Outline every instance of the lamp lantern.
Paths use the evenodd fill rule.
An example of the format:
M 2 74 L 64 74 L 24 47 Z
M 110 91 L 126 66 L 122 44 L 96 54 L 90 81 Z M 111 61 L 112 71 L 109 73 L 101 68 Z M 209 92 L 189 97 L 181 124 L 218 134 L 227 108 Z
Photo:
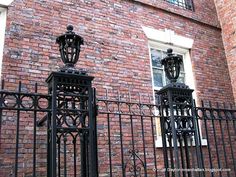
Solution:
M 164 65 L 164 69 L 167 77 L 170 81 L 172 83 L 173 83 L 177 82 L 178 76 L 179 78 L 180 70 L 180 66 L 182 63 L 183 62 L 182 57 L 176 55 L 172 53 L 174 51 L 170 48 L 168 49 L 167 50 L 167 56 L 161 60 L 161 64 Z
M 58 37 L 57 36 L 56 43 L 60 44 L 59 45 L 59 49 L 61 57 L 62 60 L 65 65 L 66 68 L 73 68 L 74 66 L 77 62 L 79 58 L 80 50 L 80 46 L 84 44 L 83 39 L 82 37 L 78 35 L 73 32 L 73 27 L 72 25 L 68 25 L 67 28 L 67 32 L 64 34 Z

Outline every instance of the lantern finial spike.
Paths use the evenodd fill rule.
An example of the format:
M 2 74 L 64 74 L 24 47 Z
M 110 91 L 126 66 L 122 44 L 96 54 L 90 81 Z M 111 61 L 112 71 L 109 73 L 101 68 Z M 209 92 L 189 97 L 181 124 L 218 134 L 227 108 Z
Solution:
M 67 28 L 68 32 L 72 32 L 74 27 L 72 26 L 74 25 L 68 25 Z
M 167 51 L 167 55 L 169 56 L 170 55 L 174 55 L 172 54 L 173 50 L 172 48 L 168 48 Z

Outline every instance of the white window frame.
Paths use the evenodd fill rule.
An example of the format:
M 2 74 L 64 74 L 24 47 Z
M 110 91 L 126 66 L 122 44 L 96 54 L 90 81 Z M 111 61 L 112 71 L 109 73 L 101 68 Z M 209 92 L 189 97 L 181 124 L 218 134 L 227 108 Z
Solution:
M 167 51 L 168 48 L 172 48 L 173 49 L 173 53 L 182 55 L 183 57 L 183 62 L 185 77 L 185 84 L 189 86 L 192 90 L 193 89 L 195 88 L 194 79 L 193 81 L 192 67 L 186 67 L 188 66 L 192 66 L 191 63 L 190 57 L 189 50 L 184 49 L 168 45 L 156 42 L 150 41 L 149 42 L 149 53 L 151 59 L 151 48 L 157 49 L 163 51 Z M 151 63 L 150 63 L 152 70 L 151 68 L 152 80 L 153 89 L 155 90 L 159 90 L 163 87 L 155 87 L 154 85 L 153 70 L 152 61 L 150 60 Z M 187 76 L 189 77 L 186 77 Z
M 0 0 L 0 78 L 1 80 L 2 69 L 3 53 L 4 48 L 5 34 L 6 25 L 7 13 L 7 7 L 15 0 Z
M 174 53 L 178 53 L 184 56 L 183 59 L 184 68 L 185 74 L 185 84 L 189 86 L 190 88 L 195 90 L 195 85 L 192 67 L 190 55 L 190 51 L 192 47 L 193 43 L 193 39 L 182 36 L 175 34 L 175 32 L 171 30 L 166 29 L 164 30 L 157 30 L 152 28 L 146 27 L 142 27 L 144 32 L 148 39 L 149 50 L 150 66 L 152 81 L 153 93 L 154 99 L 155 97 L 154 90 L 159 90 L 160 88 L 154 88 L 153 70 L 151 56 L 151 48 L 155 48 L 160 50 L 165 51 L 169 48 L 172 48 Z M 162 142 L 162 138 L 160 132 L 160 127 L 156 126 L 156 130 L 157 134 L 155 144 L 156 147 L 163 147 Z M 203 145 L 207 145 L 207 143 L 206 139 L 201 139 L 202 146 Z M 193 98 L 196 99 L 196 94 L 194 91 L 193 96 Z M 161 119 L 156 119 L 156 124 L 157 126 L 159 120 Z M 200 130 L 200 135 L 202 135 L 201 131 L 201 127 Z
M 7 13 L 7 9 L 5 8 L 0 7 L 0 27 L 1 25 L 0 32 L 0 80 L 1 78 L 2 68 L 3 52 L 5 37 L 6 20 Z

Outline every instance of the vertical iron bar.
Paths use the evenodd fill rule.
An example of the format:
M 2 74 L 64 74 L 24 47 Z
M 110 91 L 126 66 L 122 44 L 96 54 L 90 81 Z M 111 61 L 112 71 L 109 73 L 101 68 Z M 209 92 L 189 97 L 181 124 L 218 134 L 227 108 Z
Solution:
M 229 139 L 230 149 L 233 161 L 234 168 L 234 172 L 236 176 L 236 167 L 234 155 L 234 152 L 232 144 L 232 140 L 231 136 L 230 129 L 229 125 L 228 120 L 229 119 L 226 113 L 225 112 L 226 118 L 226 123 Z M 224 103 L 224 108 L 226 108 L 225 104 Z
M 76 177 L 77 169 L 76 156 L 77 158 L 76 153 L 76 140 L 77 136 L 76 134 L 73 138 L 73 145 L 74 159 L 74 177 Z
M 110 115 L 111 114 L 107 113 L 107 118 L 108 130 L 108 139 L 109 153 L 109 163 L 110 177 L 112 177 L 112 165 L 111 150 L 111 146 L 110 131 Z M 108 91 L 106 88 L 106 100 L 108 100 Z M 108 102 L 106 102 L 106 109 L 108 113 L 109 108 L 108 107 Z
M 236 135 L 236 118 L 234 114 L 234 112 L 231 113 L 233 122 L 234 132 Z M 230 109 L 232 110 L 236 107 L 233 108 L 232 104 L 230 104 Z M 235 172 L 236 174 L 236 171 Z
M 190 157 L 189 153 L 188 142 L 187 138 L 188 138 L 186 134 L 184 134 L 184 138 L 183 136 L 185 147 L 185 153 L 186 159 L 187 169 L 190 169 Z M 192 172 L 188 171 L 188 177 L 191 177 L 191 173 Z
M 142 134 L 143 149 L 144 157 L 144 169 L 145 177 L 147 177 L 147 173 L 146 158 L 146 150 L 145 135 L 143 121 L 143 116 L 141 116 L 141 120 Z
M 66 145 L 67 141 L 66 133 L 65 132 L 63 136 L 64 146 L 64 177 L 67 177 L 67 154 L 66 156 L 67 152 L 67 143 Z
M 161 98 L 162 102 L 161 104 L 160 111 L 162 116 L 161 117 L 162 136 L 163 152 L 164 157 L 165 173 L 165 177 L 169 177 L 170 176 L 169 173 L 168 169 L 169 167 L 168 149 L 167 145 L 168 141 L 168 135 L 167 131 L 168 131 L 165 126 L 165 121 L 167 121 L 169 114 L 167 106 L 163 101 L 163 98 Z M 169 143 L 169 149 L 171 148 Z M 164 113 L 165 110 L 165 115 Z
M 174 160 L 173 150 L 172 143 L 172 135 L 168 135 L 168 141 L 169 145 L 170 157 L 171 165 L 172 173 L 172 177 L 175 177 L 174 167 L 175 169 Z
M 139 109 L 141 117 L 141 121 L 142 137 L 143 146 L 144 160 L 144 173 L 145 177 L 147 177 L 147 166 L 146 162 L 147 164 L 146 159 L 146 150 L 145 135 L 143 122 L 142 109 L 140 105 L 139 108 Z M 139 93 L 139 103 L 141 106 L 141 96 Z M 131 102 L 131 95 L 129 90 L 129 102 Z M 151 100 L 149 95 L 149 103 L 151 103 Z M 150 109 L 150 114 L 152 110 L 151 110 L 152 108 L 148 108 Z M 131 110 L 130 106 L 129 105 L 129 110 Z M 153 110 L 155 108 L 154 106 Z M 157 170 L 156 168 L 155 170 Z
M 185 164 L 183 150 L 183 145 L 182 143 L 183 139 L 183 135 L 185 139 L 185 134 L 184 132 L 180 132 L 182 133 L 177 136 L 177 141 L 179 141 L 179 143 L 180 147 L 179 145 L 181 159 L 179 160 L 181 160 L 182 168 L 183 169 L 185 169 Z M 181 108 L 181 107 L 179 104 L 180 114 L 179 113 L 178 107 L 176 104 L 176 114 L 180 120 L 181 121 L 183 122 L 184 120 L 180 118 L 183 116 L 184 116 L 184 108 Z M 186 156 L 187 168 L 189 168 L 188 165 L 189 157 L 188 159 L 187 153 Z M 183 177 L 186 177 L 186 173 L 185 170 L 182 171 Z M 189 146 L 185 144 L 185 148 L 184 146 L 185 152 L 186 152 L 186 148 Z
M 196 119 L 196 127 L 198 135 L 199 146 L 201 158 L 201 162 L 202 164 L 201 166 L 203 170 L 202 174 L 203 174 L 204 177 L 205 175 L 205 171 L 204 160 L 203 156 L 202 143 L 202 134 L 200 132 L 199 122 L 200 120 L 198 117 L 197 109 L 196 108 L 196 104 L 194 100 L 193 102 L 193 110 L 195 113 L 193 118 Z
M 207 144 L 209 159 L 210 164 L 210 168 L 213 169 L 212 158 L 211 151 L 211 147 L 209 139 L 208 129 L 207 122 L 208 119 L 207 118 L 206 111 L 204 106 L 204 102 L 202 100 L 201 104 L 202 102 L 202 109 L 203 113 L 204 123 L 206 134 Z M 211 177 L 214 177 L 214 174 L 212 170 L 211 173 Z
M 213 128 L 214 141 L 216 150 L 217 160 L 218 168 L 221 169 L 221 164 L 219 154 L 218 146 L 217 141 L 217 137 L 216 133 L 215 124 L 214 118 L 215 118 L 214 116 L 212 107 L 211 102 L 209 102 L 210 110 L 211 120 Z M 221 177 L 222 177 L 222 173 L 223 172 L 219 171 Z
M 185 164 L 184 161 L 185 159 L 184 158 L 183 149 L 182 136 L 178 136 L 178 138 L 180 146 L 180 153 L 181 157 L 182 169 L 186 169 L 185 168 Z M 183 177 L 186 177 L 186 173 L 185 170 L 183 170 L 182 175 L 183 173 Z M 186 155 L 186 162 L 188 160 Z
M 197 163 L 197 167 L 201 169 L 203 168 L 203 162 L 201 147 L 200 148 L 201 144 L 201 134 L 200 136 L 199 132 L 197 128 L 198 128 L 197 116 L 195 114 L 194 105 L 194 101 L 192 97 L 191 100 L 191 105 L 192 121 L 194 129 L 194 137 L 195 143 L 196 155 Z M 205 176 L 204 172 L 202 173 L 201 171 L 198 173 L 200 177 Z
M 134 138 L 133 123 L 133 118 L 131 114 L 130 116 L 130 122 L 131 134 L 132 148 L 133 161 L 134 167 L 134 176 L 136 177 L 137 176 L 136 171 L 136 164 L 135 149 Z M 131 112 L 130 106 L 129 108 L 129 112 Z M 120 110 L 119 111 L 120 113 Z
M 89 171 L 90 173 L 89 169 L 90 171 L 89 155 L 89 144 L 88 135 L 86 132 L 85 139 L 85 149 L 86 163 L 87 164 L 86 168 L 85 175 L 88 175 L 85 177 L 89 177 L 90 176 Z
M 155 171 L 155 176 L 157 177 L 157 170 L 156 155 L 155 140 L 154 133 L 155 135 L 154 128 L 153 118 L 156 118 L 152 116 L 151 117 L 151 123 L 152 137 L 153 151 L 154 155 L 153 153 L 154 157 L 154 161 Z
M 132 144 L 132 154 L 135 153 L 135 148 L 134 139 L 133 124 L 133 119 L 132 121 L 133 118 L 131 114 L 130 116 L 130 120 L 131 126 L 130 124 L 131 128 L 131 132 Z M 137 176 L 136 171 L 136 158 L 134 154 L 133 156 L 134 170 L 134 176 L 136 177 Z
M 108 112 L 107 117 L 108 131 L 108 138 L 109 152 L 109 163 L 110 177 L 112 177 L 112 166 L 111 151 L 111 147 L 110 132 L 110 115 Z
M 98 176 L 98 172 L 97 155 L 97 138 L 96 121 L 96 115 L 94 110 L 95 108 L 95 98 L 94 92 L 96 92 L 92 89 L 91 85 L 89 85 L 88 90 L 88 97 L 89 95 L 88 102 L 88 107 L 89 117 L 88 115 L 89 121 L 88 119 L 89 127 L 89 148 L 89 162 L 90 160 L 89 167 L 89 176 L 90 174 L 94 177 L 96 177 Z
M 160 117 L 161 127 L 162 141 L 163 149 L 162 147 L 164 159 L 165 171 L 165 177 L 169 177 L 169 171 L 168 173 L 169 164 L 168 155 L 167 140 L 167 135 L 165 125 L 165 119 L 166 121 L 165 115 L 168 115 L 168 112 L 166 108 L 164 108 L 166 106 L 163 105 L 163 101 L 160 106 L 160 111 L 161 115 Z M 165 109 L 166 112 L 164 116 L 164 109 Z M 163 99 L 162 97 L 161 100 Z
M 222 119 L 219 109 L 219 103 L 217 103 L 217 113 L 219 120 L 220 128 L 221 132 L 221 136 L 223 147 L 224 156 L 226 168 L 228 168 L 228 163 L 226 154 L 226 150 L 224 138 L 224 131 L 222 125 Z M 230 177 L 229 171 L 227 171 L 227 176 Z
M 47 122 L 47 177 L 51 177 L 51 129 L 50 131 L 51 125 L 50 125 L 51 123 L 51 116 L 52 118 L 51 112 L 48 113 Z M 50 104 L 51 106 L 51 103 Z
M 81 177 L 86 177 L 87 169 L 87 163 L 86 156 L 87 158 L 86 147 L 86 133 L 83 131 L 80 136 L 80 146 L 81 152 L 80 150 L 81 156 Z
M 58 177 L 62 176 L 61 175 L 61 157 L 60 156 L 61 150 L 60 146 L 61 148 L 61 136 L 62 135 L 58 136 L 57 142 L 58 146 L 58 153 L 57 151 L 58 155 Z
M 121 148 L 121 157 L 122 169 L 122 173 L 123 177 L 127 176 L 125 174 L 124 158 L 123 145 L 123 136 L 122 125 L 122 121 L 120 109 L 120 96 L 118 93 L 118 102 L 117 100 L 118 107 L 119 119 L 120 133 Z
M 96 95 L 96 88 L 93 88 L 93 107 L 94 123 L 94 146 L 93 144 L 94 150 L 94 154 L 95 158 L 94 156 L 95 166 L 95 172 L 97 177 L 99 176 L 98 169 L 98 148 L 97 144 L 98 146 L 97 137 L 97 110 L 98 112 L 97 108 L 97 104 L 96 100 L 97 102 Z
M 173 139 L 174 151 L 174 155 L 176 166 L 175 164 L 175 169 L 180 169 L 179 158 L 178 149 L 177 140 L 177 136 L 175 126 L 175 117 L 174 113 L 173 100 L 173 96 L 171 92 L 169 90 L 168 93 L 168 97 L 170 109 L 170 114 L 171 128 Z M 180 171 L 178 170 L 176 171 L 177 177 L 180 177 Z
M 36 132 L 37 116 L 37 110 L 36 112 L 37 106 L 37 97 L 35 94 L 33 104 L 34 104 L 34 116 L 33 131 L 33 142 L 34 140 L 33 145 L 33 177 L 36 177 Z M 37 93 L 37 83 L 35 83 L 35 93 L 36 95 Z
M 53 78 L 52 87 L 52 110 L 51 125 L 51 129 L 50 148 L 51 156 L 50 154 L 51 160 L 50 158 L 51 162 L 50 162 L 51 164 L 51 176 L 49 177 L 55 177 L 57 176 L 56 172 L 57 166 L 57 159 L 56 148 L 56 144 L 57 126 L 57 93 L 57 79 Z
M 192 162 L 192 168 L 195 168 L 195 156 L 193 144 L 193 139 L 194 138 L 190 137 L 190 146 L 191 150 Z M 196 171 L 193 171 L 191 174 L 193 173 L 194 176 L 196 176 Z
M 86 132 L 82 130 L 82 132 L 80 134 L 80 149 L 81 171 L 81 177 L 86 177 L 87 172 L 88 168 L 87 157 L 87 152 L 88 152 L 86 148 L 87 144 L 86 143 Z M 85 110 L 85 102 L 86 100 L 84 98 L 80 97 L 80 110 Z M 86 117 L 82 117 L 80 118 L 84 121 L 81 124 L 82 127 L 85 127 L 85 121 Z M 91 104 L 90 102 L 89 104 Z M 90 117 L 89 118 L 90 120 Z
M 123 177 L 125 177 L 124 161 L 123 144 L 123 139 L 122 135 L 123 137 L 122 127 L 122 123 L 121 114 L 119 114 L 119 121 L 120 131 L 120 135 L 121 149 L 121 157 L 122 169 L 122 173 Z
M 20 121 L 19 123 L 20 119 L 20 110 L 18 109 L 17 112 L 17 118 L 16 133 L 16 144 L 15 159 L 15 177 L 19 176 L 18 175 L 18 161 L 19 145 L 19 131 Z M 18 88 L 19 86 L 18 90 L 17 101 L 16 99 L 17 103 L 17 108 L 18 108 L 20 108 L 21 100 L 20 101 L 21 97 L 20 99 L 21 87 L 21 82 L 19 82 Z

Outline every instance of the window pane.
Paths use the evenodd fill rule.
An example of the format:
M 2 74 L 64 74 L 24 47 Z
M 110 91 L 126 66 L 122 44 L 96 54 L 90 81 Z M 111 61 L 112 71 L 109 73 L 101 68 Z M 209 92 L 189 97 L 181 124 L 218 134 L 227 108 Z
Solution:
M 161 58 L 162 60 L 161 51 L 156 49 L 151 49 L 151 53 L 152 65 L 154 67 L 158 67 L 162 68 L 162 66 L 160 62 Z
M 153 73 L 154 85 L 156 87 L 163 87 L 163 70 L 155 69 L 153 69 Z
M 180 73 L 179 77 L 177 81 L 179 83 L 185 83 L 185 74 L 184 73 Z
M 151 57 L 152 61 L 153 71 L 154 87 L 162 87 L 170 83 L 170 82 L 165 75 L 163 68 L 160 61 L 165 57 L 167 56 L 167 54 L 166 50 L 160 50 L 153 48 L 150 49 L 151 53 Z M 183 62 L 180 66 L 180 75 L 177 81 L 177 82 L 181 83 L 185 83 L 185 74 Z M 182 58 L 183 60 L 183 55 L 174 53 L 173 54 L 178 56 Z

